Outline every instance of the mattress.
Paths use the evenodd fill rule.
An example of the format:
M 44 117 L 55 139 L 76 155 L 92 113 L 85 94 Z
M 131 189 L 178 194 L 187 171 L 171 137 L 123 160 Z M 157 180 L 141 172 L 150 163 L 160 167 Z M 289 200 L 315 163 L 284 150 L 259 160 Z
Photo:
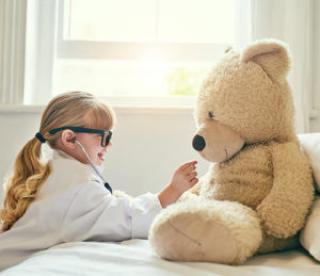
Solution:
M 282 275 L 320 275 L 320 263 L 313 260 L 303 249 L 257 256 L 240 266 L 233 266 L 220 264 L 200 262 L 177 262 L 167 261 L 160 258 L 154 253 L 147 240 L 130 240 L 119 243 L 79 242 L 61 244 L 44 251 L 35 254 L 23 262 L 2 272 L 1 275 L 31 275 L 35 276 L 54 275 L 150 275 L 248 275 Z

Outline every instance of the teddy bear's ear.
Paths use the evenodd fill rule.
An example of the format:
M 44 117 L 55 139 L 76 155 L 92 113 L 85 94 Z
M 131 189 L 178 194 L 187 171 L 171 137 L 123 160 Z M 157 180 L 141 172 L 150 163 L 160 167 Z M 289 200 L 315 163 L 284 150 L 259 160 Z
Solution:
M 268 74 L 271 79 L 276 80 L 281 80 L 286 77 L 289 69 L 290 63 L 290 59 L 288 51 L 286 45 L 282 42 L 275 40 L 262 40 L 254 43 L 247 47 L 243 52 L 241 56 L 241 61 L 246 63 L 251 61 L 256 63 L 261 66 L 264 71 Z

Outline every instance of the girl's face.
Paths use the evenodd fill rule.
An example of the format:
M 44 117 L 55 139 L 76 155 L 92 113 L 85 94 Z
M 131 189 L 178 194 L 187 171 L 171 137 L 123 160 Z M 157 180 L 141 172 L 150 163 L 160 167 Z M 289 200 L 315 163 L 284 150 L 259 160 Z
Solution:
M 91 162 L 95 165 L 101 165 L 105 158 L 106 153 L 108 148 L 112 145 L 110 141 L 106 147 L 101 146 L 101 141 L 102 137 L 98 134 L 88 133 L 76 133 L 71 130 L 67 129 L 62 132 L 60 139 L 59 139 L 57 148 L 65 152 L 69 155 L 81 162 L 85 164 L 89 164 L 90 163 L 86 155 L 83 151 L 83 148 L 90 158 Z M 80 143 L 81 145 L 77 144 Z
M 82 123 L 83 127 L 70 126 L 71 129 L 66 129 L 62 130 L 60 138 L 57 143 L 57 147 L 84 164 L 90 164 L 87 154 L 94 165 L 101 165 L 105 158 L 106 153 L 111 144 L 110 140 L 112 134 L 109 128 L 112 128 L 114 117 L 110 109 L 102 105 L 100 109 L 92 109 L 87 112 L 82 119 Z M 90 132 L 98 130 L 98 133 L 90 133 Z M 104 138 L 102 144 L 102 136 Z
M 101 135 L 97 134 L 80 133 L 76 133 L 76 140 L 81 143 L 81 144 L 89 156 L 92 162 L 96 165 L 100 165 L 104 162 L 105 156 L 109 147 L 111 146 L 111 142 L 105 147 L 101 146 L 101 139 L 102 139 Z M 76 144 L 77 145 L 76 152 L 77 156 L 76 154 L 78 160 L 83 163 L 88 164 L 89 162 L 86 156 L 81 149 L 80 145 Z

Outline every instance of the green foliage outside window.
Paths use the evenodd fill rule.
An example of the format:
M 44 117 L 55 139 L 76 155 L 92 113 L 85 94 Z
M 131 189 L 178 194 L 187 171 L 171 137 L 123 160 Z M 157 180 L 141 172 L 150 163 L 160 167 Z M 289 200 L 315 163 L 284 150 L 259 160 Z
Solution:
M 182 96 L 193 96 L 197 94 L 201 86 L 201 84 L 205 76 L 206 76 L 207 70 L 203 68 L 198 68 L 194 69 L 190 67 L 177 67 L 170 71 L 170 72 L 167 76 L 167 80 L 169 95 Z

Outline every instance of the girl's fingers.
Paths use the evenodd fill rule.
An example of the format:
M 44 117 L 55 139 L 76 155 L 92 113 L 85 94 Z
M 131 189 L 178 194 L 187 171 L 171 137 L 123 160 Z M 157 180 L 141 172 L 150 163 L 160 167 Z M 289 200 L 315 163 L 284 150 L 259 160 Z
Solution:
M 196 170 L 196 166 L 197 165 L 194 164 L 190 165 L 184 168 L 183 172 L 188 174 L 191 173 L 191 172 Z
M 197 172 L 195 171 L 193 172 L 188 174 L 187 176 L 188 180 L 190 180 L 197 176 Z
M 194 161 L 189 162 L 182 165 L 179 169 L 184 170 L 188 169 L 189 168 L 195 167 L 195 166 L 197 163 L 198 162 L 194 160 Z
M 186 170 L 183 172 L 184 178 L 185 176 L 188 180 L 190 177 L 192 178 L 197 175 L 197 171 L 194 169 L 188 169 L 190 170 Z
M 197 172 L 196 168 L 188 168 L 190 169 L 186 169 L 184 172 L 185 175 L 188 176 L 194 173 L 198 173 Z
M 189 183 L 193 186 L 198 183 L 199 179 L 195 177 L 196 178 L 191 179 Z

